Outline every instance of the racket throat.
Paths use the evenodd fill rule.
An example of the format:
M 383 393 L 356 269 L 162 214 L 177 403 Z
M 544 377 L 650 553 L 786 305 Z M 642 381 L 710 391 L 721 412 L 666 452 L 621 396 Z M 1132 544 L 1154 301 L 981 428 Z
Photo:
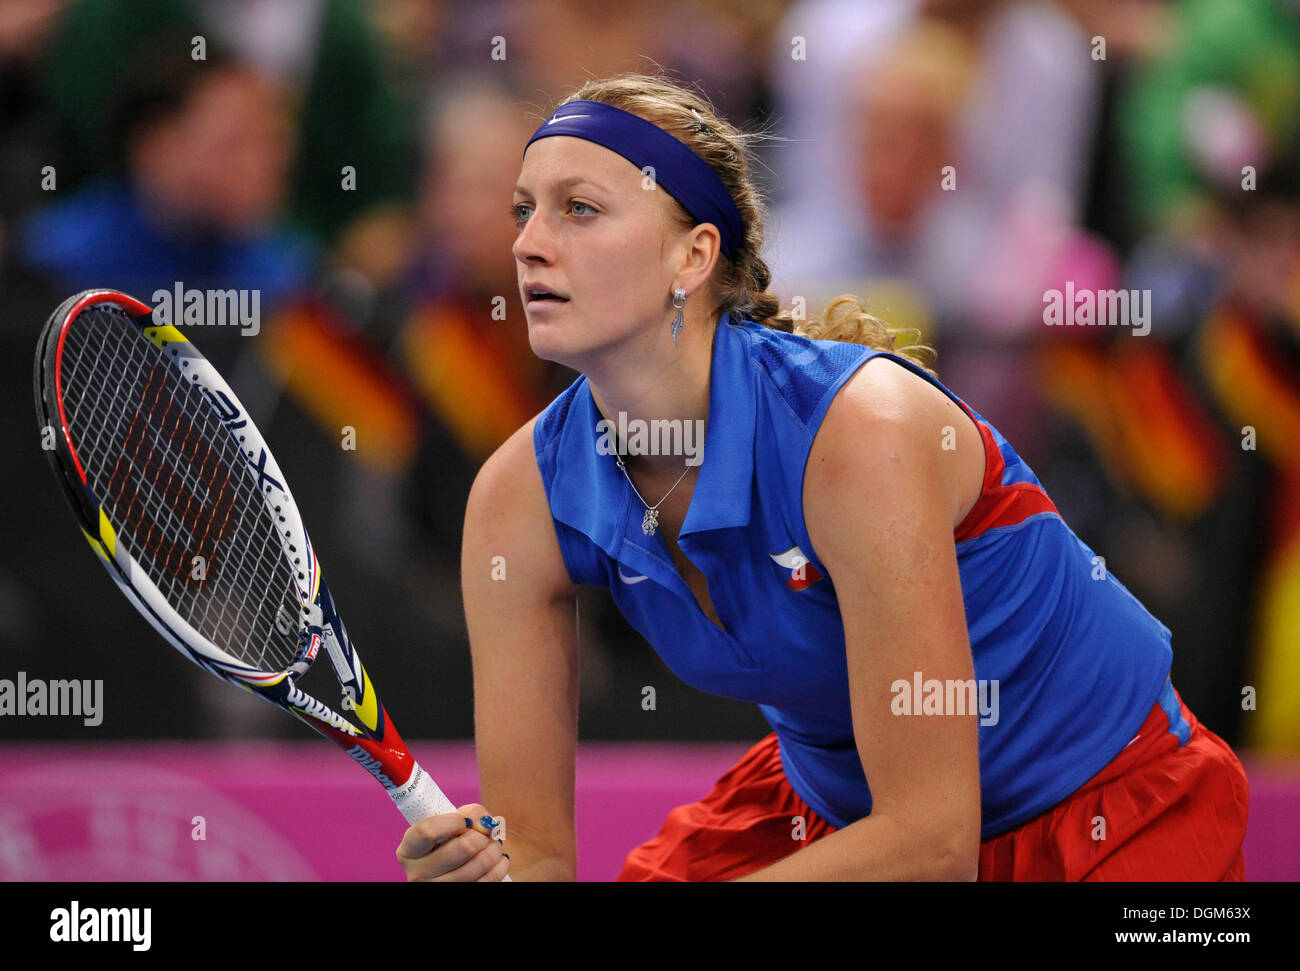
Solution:
M 357 683 L 357 675 L 344 651 L 339 638 L 332 626 L 327 625 L 323 629 L 323 640 L 327 655 L 344 690 L 345 697 L 350 697 L 354 704 L 358 701 L 359 687 Z M 348 691 L 349 687 L 353 690 Z
M 298 648 L 294 660 L 286 670 L 289 677 L 296 680 L 307 672 L 316 659 L 325 640 L 324 616 L 320 607 L 315 604 L 306 604 L 302 607 L 303 625 L 299 630 Z

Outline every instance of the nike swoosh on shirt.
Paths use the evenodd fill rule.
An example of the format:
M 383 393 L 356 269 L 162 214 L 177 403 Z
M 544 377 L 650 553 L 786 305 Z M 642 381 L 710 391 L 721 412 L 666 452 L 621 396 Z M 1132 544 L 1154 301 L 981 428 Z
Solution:
M 636 584 L 649 578 L 645 575 L 629 576 L 625 575 L 619 566 L 618 571 L 619 578 L 626 584 Z

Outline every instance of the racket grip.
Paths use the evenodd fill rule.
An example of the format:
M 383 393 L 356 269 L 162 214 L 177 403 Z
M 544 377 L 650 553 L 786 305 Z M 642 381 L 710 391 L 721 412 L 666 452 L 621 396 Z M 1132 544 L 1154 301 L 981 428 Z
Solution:
M 416 762 L 407 784 L 399 789 L 390 790 L 389 794 L 407 821 L 413 825 L 418 821 L 433 815 L 458 812 L 457 808 L 445 795 L 427 772 Z M 512 882 L 508 874 L 502 882 Z
M 419 764 L 415 763 L 408 783 L 398 789 L 389 790 L 390 795 L 401 813 L 409 823 L 413 824 L 429 816 L 456 812 L 457 808 L 445 795 L 431 777 Z

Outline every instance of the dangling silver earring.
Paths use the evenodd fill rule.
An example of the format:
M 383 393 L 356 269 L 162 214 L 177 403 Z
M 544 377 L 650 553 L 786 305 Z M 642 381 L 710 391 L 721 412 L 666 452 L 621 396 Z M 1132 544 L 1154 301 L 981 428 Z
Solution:
M 674 290 L 673 301 L 673 305 L 676 310 L 676 315 L 671 326 L 671 330 L 674 346 L 676 346 L 678 336 L 684 326 L 683 311 L 686 299 L 686 292 L 684 288 L 679 287 Z

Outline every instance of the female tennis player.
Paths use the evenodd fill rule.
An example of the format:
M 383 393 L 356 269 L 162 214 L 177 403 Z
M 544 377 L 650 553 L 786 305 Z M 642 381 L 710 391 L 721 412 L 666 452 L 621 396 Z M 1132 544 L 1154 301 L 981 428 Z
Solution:
M 604 588 L 677 676 L 705 691 L 757 702 L 772 728 L 699 802 L 672 810 L 659 834 L 627 857 L 620 880 L 1242 880 L 1248 782 L 1231 748 L 1197 721 L 1170 683 L 1171 635 L 1069 529 L 1033 473 L 996 429 L 948 389 L 853 298 L 834 300 L 821 320 L 795 323 L 767 290 L 761 200 L 749 174 L 747 139 L 694 93 L 660 77 L 624 76 L 587 83 L 542 124 L 526 146 L 513 209 L 520 232 L 513 248 L 532 350 L 581 371 L 581 378 L 495 452 L 479 473 L 468 502 L 461 568 L 474 671 L 477 749 L 484 803 L 506 822 L 504 846 L 483 832 L 484 805 L 425 820 L 407 830 L 397 854 L 411 880 L 574 880 L 576 871 L 574 784 L 578 687 L 576 591 L 582 583 Z M 644 447 L 654 421 L 701 422 L 705 430 L 703 456 Z

